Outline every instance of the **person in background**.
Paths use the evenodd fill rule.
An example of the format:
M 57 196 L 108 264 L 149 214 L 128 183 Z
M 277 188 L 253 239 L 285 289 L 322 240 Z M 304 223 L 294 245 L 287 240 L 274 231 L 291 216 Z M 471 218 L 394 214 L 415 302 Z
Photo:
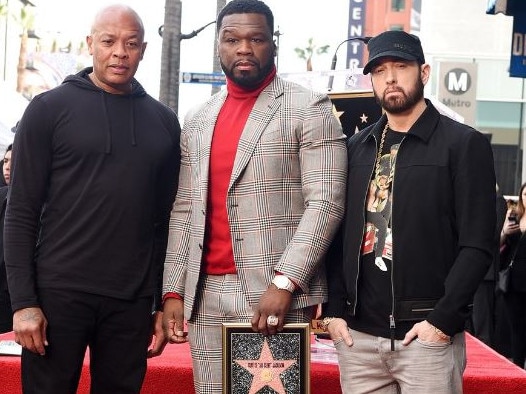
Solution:
M 502 227 L 506 218 L 507 204 L 505 199 L 499 190 L 498 184 L 496 187 L 496 212 L 497 218 L 495 230 L 493 262 L 476 292 L 474 296 L 472 316 L 468 327 L 472 334 L 492 348 L 496 348 L 495 328 L 496 322 L 496 294 L 495 290 L 497 273 L 500 265 L 500 240 Z
M 7 148 L 3 158 L 2 171 L 4 180 L 7 186 L 0 187 L 0 202 L 1 206 L 0 215 L 0 250 L 2 253 L 0 260 L 0 333 L 12 331 L 13 327 L 13 315 L 7 281 L 5 262 L 3 251 L 3 233 L 5 213 L 7 198 L 8 188 L 10 181 L 11 155 L 12 155 L 12 143 Z
M 496 217 L 495 178 L 492 151 L 488 138 L 476 130 L 442 115 L 424 95 L 424 87 L 430 77 L 430 66 L 426 64 L 421 42 L 417 36 L 401 31 L 385 31 L 368 41 L 369 58 L 362 72 L 370 76 L 375 97 L 385 112 L 377 122 L 354 135 L 348 141 L 348 166 L 346 214 L 341 230 L 339 258 L 327 258 L 329 300 L 324 309 L 322 324 L 334 342 L 338 355 L 341 385 L 344 393 L 462 393 L 462 377 L 466 362 L 464 329 L 474 294 L 493 260 Z M 379 240 L 370 217 L 380 210 L 391 213 L 384 216 L 389 224 L 385 242 Z M 377 188 L 387 190 L 382 206 L 367 207 L 368 194 Z M 377 244 L 384 244 L 380 259 L 376 258 Z
M 310 322 L 319 304 L 326 300 L 326 280 L 323 259 L 343 216 L 346 168 L 345 137 L 327 96 L 286 81 L 276 75 L 273 14 L 266 4 L 257 0 L 232 0 L 220 11 L 217 18 L 218 51 L 222 68 L 226 75 L 227 87 L 190 113 L 185 119 L 181 140 L 181 167 L 178 193 L 172 212 L 164 275 L 164 326 L 171 341 L 177 344 L 189 339 L 193 361 L 194 383 L 197 394 L 222 392 L 222 323 L 251 323 L 252 329 L 265 335 L 277 334 L 288 323 Z M 188 337 L 184 336 L 184 316 L 188 325 Z
M 14 138 L 12 175 L 5 220 L 4 243 L 8 281 L 14 313 L 13 324 L 15 339 L 22 347 L 22 387 L 24 393 L 76 393 L 87 347 L 90 357 L 91 393 L 139 393 L 146 371 L 148 357 L 159 355 L 167 343 L 162 327 L 161 299 L 162 272 L 166 247 L 170 209 L 175 197 L 178 175 L 180 126 L 175 112 L 148 95 L 134 76 L 145 51 L 144 26 L 138 14 L 127 5 L 111 5 L 100 10 L 96 15 L 86 42 L 94 65 L 67 77 L 61 85 L 33 98 L 22 117 Z
M 526 201 L 526 183 L 520 187 L 518 195 L 518 201 L 515 207 L 510 207 L 507 212 L 506 219 L 502 228 L 501 237 L 501 269 L 505 268 L 513 259 L 513 264 L 511 272 L 510 290 L 504 294 L 504 300 L 510 325 L 511 335 L 511 342 L 510 351 L 513 362 L 521 368 L 525 368 L 526 354 L 526 239 L 524 235 L 526 232 L 526 217 L 525 213 Z

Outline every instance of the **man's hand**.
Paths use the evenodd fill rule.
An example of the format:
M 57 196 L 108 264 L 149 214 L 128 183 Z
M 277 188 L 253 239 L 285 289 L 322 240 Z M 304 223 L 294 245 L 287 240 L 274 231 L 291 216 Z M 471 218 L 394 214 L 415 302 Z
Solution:
M 151 346 L 148 350 L 147 357 L 149 358 L 153 357 L 158 356 L 162 353 L 168 341 L 163 329 L 162 324 L 163 312 L 156 311 L 152 317 L 152 333 Z
M 407 332 L 403 341 L 403 345 L 407 345 L 416 338 L 426 342 L 430 342 L 449 343 L 451 338 L 444 334 L 439 330 L 437 331 L 436 327 L 431 324 L 426 320 L 415 324 L 410 331 Z
M 271 284 L 264 294 L 261 297 L 259 303 L 255 309 L 251 322 L 253 331 L 259 332 L 265 336 L 275 334 L 283 330 L 284 320 L 285 315 L 289 310 L 292 299 L 292 294 L 286 290 L 278 289 L 275 285 Z M 278 318 L 278 322 L 277 326 L 268 325 L 267 320 L 268 316 L 275 316 Z
M 184 301 L 176 298 L 169 298 L 164 301 L 162 319 L 162 325 L 166 339 L 171 343 L 183 343 L 187 341 L 186 334 L 184 331 Z
M 47 320 L 40 307 L 31 307 L 15 311 L 13 317 L 13 328 L 15 335 L 15 342 L 19 344 L 24 348 L 30 351 L 41 355 L 45 355 L 45 348 L 48 344 L 46 336 Z
M 327 325 L 327 332 L 329 333 L 331 340 L 335 341 L 341 339 L 343 339 L 345 343 L 349 347 L 353 345 L 353 341 L 352 337 L 349 332 L 347 323 L 344 319 L 340 318 L 335 318 Z

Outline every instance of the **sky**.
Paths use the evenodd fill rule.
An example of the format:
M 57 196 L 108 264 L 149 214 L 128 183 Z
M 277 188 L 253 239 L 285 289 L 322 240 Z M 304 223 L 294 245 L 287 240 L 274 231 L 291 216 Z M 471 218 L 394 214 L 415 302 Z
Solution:
M 329 45 L 329 53 L 313 57 L 313 67 L 314 71 L 329 70 L 332 56 L 338 44 L 347 37 L 349 0 L 329 0 L 331 7 L 321 6 L 319 0 L 266 0 L 274 15 L 275 29 L 281 32 L 279 39 L 278 71 L 286 73 L 306 71 L 306 63 L 296 55 L 294 48 L 307 46 L 309 38 L 314 38 L 314 44 L 318 46 Z M 54 33 L 66 40 L 71 39 L 83 40 L 88 32 L 94 15 L 100 7 L 117 2 L 128 4 L 136 10 L 143 20 L 148 44 L 144 58 L 139 67 L 136 77 L 150 94 L 157 99 L 159 94 L 162 39 L 158 34 L 158 29 L 164 22 L 164 12 L 165 0 L 92 0 L 88 2 L 77 0 L 34 0 L 36 7 L 35 23 L 40 31 Z M 181 41 L 181 72 L 211 72 L 215 38 L 215 25 L 211 25 L 191 39 Z M 216 19 L 216 0 L 182 0 L 182 33 L 188 34 Z M 181 83 L 179 91 L 179 117 L 183 118 L 185 113 L 193 106 L 205 100 L 210 96 L 211 85 L 190 83 Z M 340 61 L 337 68 L 344 68 L 345 49 L 343 46 L 338 54 Z

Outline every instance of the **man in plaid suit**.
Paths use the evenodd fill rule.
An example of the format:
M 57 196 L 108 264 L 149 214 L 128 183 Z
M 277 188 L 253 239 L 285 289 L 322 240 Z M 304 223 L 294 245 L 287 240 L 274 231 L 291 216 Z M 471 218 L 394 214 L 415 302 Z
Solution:
M 311 321 L 316 306 L 326 301 L 326 282 L 323 258 L 343 216 L 347 158 L 345 140 L 340 124 L 333 114 L 332 105 L 327 95 L 314 92 L 276 76 L 273 16 L 269 7 L 259 0 L 235 0 L 228 3 L 217 17 L 218 51 L 228 88 L 213 96 L 186 118 L 181 139 L 182 158 L 178 193 L 172 212 L 164 278 L 164 327 L 173 344 L 186 341 L 183 325 L 183 312 L 188 324 L 188 335 L 193 359 L 195 389 L 199 393 L 219 393 L 222 386 L 221 350 L 222 346 L 222 322 L 251 322 L 253 330 L 268 336 L 281 331 L 284 324 Z

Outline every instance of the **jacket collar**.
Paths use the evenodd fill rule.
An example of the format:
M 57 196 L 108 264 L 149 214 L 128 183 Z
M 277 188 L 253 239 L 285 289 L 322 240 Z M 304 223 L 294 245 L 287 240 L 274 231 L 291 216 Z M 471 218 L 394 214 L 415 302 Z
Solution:
M 429 99 L 425 99 L 426 105 L 426 109 L 408 131 L 408 135 L 412 135 L 420 139 L 425 142 L 428 142 L 435 130 L 440 118 L 440 114 Z M 369 133 L 364 136 L 362 142 L 365 142 L 369 138 L 375 137 L 378 140 L 381 136 L 381 134 L 387 122 L 387 117 L 385 112 L 376 123 L 372 127 Z

